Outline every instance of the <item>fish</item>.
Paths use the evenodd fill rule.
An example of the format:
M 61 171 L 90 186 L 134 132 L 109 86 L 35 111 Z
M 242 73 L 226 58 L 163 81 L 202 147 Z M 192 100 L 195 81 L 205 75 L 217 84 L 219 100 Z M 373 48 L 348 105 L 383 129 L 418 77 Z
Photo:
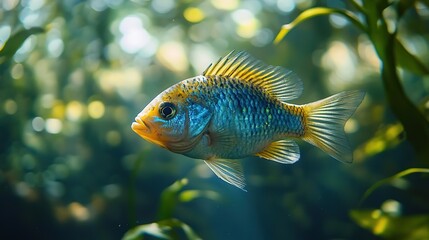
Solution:
M 254 156 L 283 164 L 294 164 L 301 156 L 296 140 L 300 139 L 314 145 L 341 162 L 351 163 L 353 159 L 352 152 L 344 131 L 344 126 L 364 98 L 365 92 L 361 90 L 353 90 L 341 92 L 321 100 L 301 105 L 287 103 L 287 101 L 298 98 L 303 90 L 303 83 L 295 73 L 280 66 L 267 65 L 244 51 L 232 51 L 207 68 L 202 74 L 179 82 L 168 88 L 155 97 L 136 117 L 131 126 L 132 130 L 144 139 L 170 151 L 192 158 L 204 160 L 208 167 L 222 180 L 245 191 L 245 180 L 241 163 L 238 159 Z

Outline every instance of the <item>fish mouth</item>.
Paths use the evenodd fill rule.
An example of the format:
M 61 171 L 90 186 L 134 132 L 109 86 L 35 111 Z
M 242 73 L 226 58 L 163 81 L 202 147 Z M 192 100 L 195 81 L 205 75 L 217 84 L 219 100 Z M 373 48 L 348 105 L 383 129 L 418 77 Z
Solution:
M 150 125 L 148 124 L 139 117 L 137 116 L 131 126 L 132 130 L 138 134 L 139 136 L 148 141 L 157 145 L 162 146 L 160 147 L 166 148 L 165 144 L 160 141 L 161 140 L 157 138 L 155 133 L 152 132 L 151 129 Z
M 136 117 L 135 120 L 136 121 L 132 123 L 132 126 L 131 126 L 134 131 L 138 133 L 150 133 L 151 131 L 150 126 L 139 117 Z

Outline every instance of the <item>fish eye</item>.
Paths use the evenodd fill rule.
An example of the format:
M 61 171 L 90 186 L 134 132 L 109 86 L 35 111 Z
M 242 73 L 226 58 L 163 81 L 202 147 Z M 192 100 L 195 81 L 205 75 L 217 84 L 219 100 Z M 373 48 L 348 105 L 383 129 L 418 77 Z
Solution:
M 163 102 L 162 104 L 161 102 L 159 109 L 159 113 L 162 118 L 166 120 L 172 119 L 176 114 L 176 107 L 173 103 L 167 102 Z

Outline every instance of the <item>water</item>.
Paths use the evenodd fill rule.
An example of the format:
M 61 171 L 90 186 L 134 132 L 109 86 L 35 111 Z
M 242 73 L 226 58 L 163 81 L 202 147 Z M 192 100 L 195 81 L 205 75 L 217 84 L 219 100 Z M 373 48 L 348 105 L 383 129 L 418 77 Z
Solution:
M 381 63 L 368 37 L 353 26 L 334 18 L 322 17 L 305 22 L 295 28 L 276 46 L 273 41 L 281 26 L 289 22 L 305 9 L 313 7 L 315 1 L 300 1 L 286 6 L 282 1 L 241 1 L 169 2 L 166 6 L 158 1 L 29 1 L 3 0 L 0 4 L 0 50 L 0 93 L 0 239 L 121 239 L 132 227 L 142 225 L 140 231 L 160 235 L 167 234 L 159 226 L 175 227 L 172 236 L 181 239 L 196 235 L 203 239 L 369 239 L 400 237 L 404 239 L 428 239 L 427 224 L 429 194 L 427 190 L 428 174 L 419 172 L 393 179 L 377 188 L 365 199 L 361 200 L 367 190 L 380 180 L 412 167 L 428 168 L 427 158 L 417 156 L 396 116 L 388 105 L 380 73 Z M 171 153 L 141 139 L 129 128 L 136 114 L 157 94 L 174 83 L 201 73 L 208 65 L 233 49 L 245 50 L 268 64 L 283 66 L 297 73 L 304 83 L 304 95 L 292 103 L 300 104 L 310 102 L 344 90 L 363 89 L 368 94 L 345 128 L 351 145 L 354 149 L 354 164 L 343 164 L 303 141 L 299 142 L 302 158 L 294 165 L 284 165 L 254 157 L 243 159 L 247 187 L 245 192 L 225 183 L 212 174 L 203 162 Z M 408 97 L 420 108 L 427 119 L 429 86 L 424 78 L 405 67 L 399 74 Z M 428 40 L 414 36 L 427 34 L 426 29 L 417 27 L 398 31 L 408 49 L 428 67 Z M 428 21 L 427 7 L 421 3 L 414 12 L 407 12 L 402 21 L 405 26 L 426 26 Z M 18 50 L 14 55 L 5 55 L 5 41 L 22 28 L 43 27 L 44 33 L 28 32 L 28 38 L 12 40 Z

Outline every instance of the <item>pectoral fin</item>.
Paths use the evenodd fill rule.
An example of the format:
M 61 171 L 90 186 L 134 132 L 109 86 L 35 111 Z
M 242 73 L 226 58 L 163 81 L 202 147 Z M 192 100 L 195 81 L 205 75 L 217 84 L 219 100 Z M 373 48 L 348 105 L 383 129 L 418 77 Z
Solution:
M 214 159 L 210 160 L 205 160 L 205 162 L 212 171 L 220 178 L 228 183 L 237 187 L 245 191 L 247 191 L 243 188 L 245 187 L 244 177 L 241 164 L 238 160 L 220 159 Z
M 282 140 L 274 142 L 273 142 L 269 145 L 262 151 L 256 154 L 256 156 L 281 163 L 284 164 L 291 164 L 296 162 L 300 158 L 300 154 L 298 145 L 292 140 Z

